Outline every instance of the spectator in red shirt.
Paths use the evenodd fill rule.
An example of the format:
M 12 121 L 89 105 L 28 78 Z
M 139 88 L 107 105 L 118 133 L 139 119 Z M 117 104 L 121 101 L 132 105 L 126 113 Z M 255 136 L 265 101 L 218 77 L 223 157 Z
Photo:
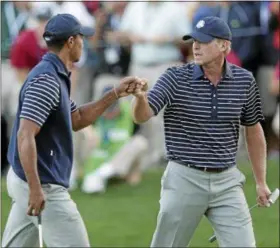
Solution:
M 11 61 L 11 65 L 14 69 L 19 82 L 23 83 L 28 73 L 41 59 L 43 55 L 47 52 L 47 48 L 44 41 L 42 37 L 44 30 L 46 24 L 48 20 L 52 15 L 51 11 L 48 9 L 40 9 L 35 15 L 37 22 L 37 26 L 33 29 L 29 29 L 22 31 L 16 39 L 12 46 L 10 57 Z
M 89 13 L 91 13 L 93 16 L 94 14 L 101 6 L 101 5 L 100 1 L 91 1 L 85 0 L 87 1 L 83 1 L 83 3 L 86 7 Z

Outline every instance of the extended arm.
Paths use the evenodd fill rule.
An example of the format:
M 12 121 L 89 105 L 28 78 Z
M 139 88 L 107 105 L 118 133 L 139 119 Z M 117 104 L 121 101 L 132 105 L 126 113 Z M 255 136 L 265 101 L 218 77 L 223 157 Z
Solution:
M 73 129 L 74 131 L 78 131 L 88 126 L 94 122 L 95 122 L 98 117 L 112 104 L 117 100 L 117 98 L 114 92 L 112 91 L 106 94 L 106 95 L 96 102 L 91 102 L 81 106 L 76 111 L 72 113 L 72 123 Z
M 106 94 L 99 100 L 95 102 L 91 102 L 83 105 L 74 112 L 72 114 L 72 122 L 73 130 L 76 131 L 80 130 L 88 126 L 94 122 L 99 118 L 106 109 L 115 102 L 118 98 L 126 96 L 134 92 L 135 89 L 142 87 L 142 81 L 135 77 L 126 77 L 121 81 L 120 85 Z
M 135 98 L 133 99 L 132 108 L 133 119 L 136 124 L 140 124 L 145 122 L 149 120 L 154 115 L 153 111 L 149 105 L 146 92 L 144 92 L 141 94 L 135 95 Z
M 161 75 L 152 89 L 147 93 L 148 87 L 148 83 L 146 79 L 143 79 L 144 84 L 142 88 L 133 93 L 135 97 L 133 100 L 132 105 L 132 109 L 133 119 L 135 123 L 139 124 L 143 123 L 147 121 L 154 116 L 156 116 L 168 103 L 170 104 L 174 93 L 173 89 L 177 86 L 173 86 L 176 84 L 176 77 L 171 68 L 165 71 L 166 72 Z

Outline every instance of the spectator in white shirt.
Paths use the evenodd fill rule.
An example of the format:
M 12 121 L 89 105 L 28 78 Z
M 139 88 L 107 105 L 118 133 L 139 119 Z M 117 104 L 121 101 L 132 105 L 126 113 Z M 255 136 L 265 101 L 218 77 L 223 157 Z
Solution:
M 181 56 L 178 46 L 180 44 L 182 35 L 186 32 L 190 31 L 191 27 L 184 10 L 179 3 L 169 2 L 154 2 L 151 1 L 147 2 L 134 2 L 128 4 L 123 16 L 120 29 L 125 32 L 128 38 L 132 43 L 132 63 L 143 66 L 157 65 L 167 63 L 180 62 Z
M 37 1 L 32 3 L 32 4 L 34 8 L 49 7 L 52 9 L 53 15 L 64 13 L 72 14 L 74 16 L 80 21 L 82 25 L 87 26 L 93 27 L 95 22 L 93 17 L 88 11 L 86 7 L 82 2 L 64 1 L 55 1 L 43 2 Z

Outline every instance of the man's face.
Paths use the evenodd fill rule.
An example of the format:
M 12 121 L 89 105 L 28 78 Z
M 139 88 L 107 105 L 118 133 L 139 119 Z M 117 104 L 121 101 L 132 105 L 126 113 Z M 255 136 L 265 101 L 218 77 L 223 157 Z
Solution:
M 74 37 L 70 37 L 68 41 L 70 54 L 70 57 L 73 63 L 74 63 L 78 62 L 81 56 L 84 42 L 83 40 L 83 36 L 82 35 L 78 35 Z
M 202 43 L 196 40 L 194 40 L 192 49 L 193 47 L 194 62 L 199 65 L 206 65 L 215 60 L 218 58 L 223 56 L 223 53 L 220 48 L 216 40 L 215 39 L 208 43 Z

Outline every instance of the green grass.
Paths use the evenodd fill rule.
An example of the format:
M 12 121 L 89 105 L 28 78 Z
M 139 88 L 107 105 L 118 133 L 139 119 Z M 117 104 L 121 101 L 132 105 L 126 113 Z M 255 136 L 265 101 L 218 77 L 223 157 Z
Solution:
M 92 247 L 148 247 L 150 243 L 156 223 L 156 218 L 159 206 L 160 179 L 162 174 L 162 169 L 157 170 L 152 170 L 146 173 L 140 185 L 133 187 L 122 184 L 113 184 L 104 195 L 92 196 L 83 194 L 79 191 L 75 191 L 71 193 L 74 200 L 77 204 L 86 224 Z M 278 202 L 270 208 L 262 209 L 254 209 L 252 213 L 255 233 L 258 247 L 279 247 L 279 204 Z M 206 218 L 204 218 L 197 229 L 191 243 L 191 247 L 217 247 L 217 243 L 209 244 L 208 239 L 212 234 L 212 229 Z M 250 166 L 246 163 L 242 163 L 239 167 L 247 177 L 247 181 L 245 187 L 245 191 L 249 205 L 253 205 L 256 199 L 255 186 Z M 278 161 L 271 161 L 268 165 L 268 183 L 272 191 L 279 186 L 279 166 Z M 10 200 L 7 195 L 5 185 L 2 188 L 2 218 L 1 222 L 2 232 L 7 219 L 10 204 Z

